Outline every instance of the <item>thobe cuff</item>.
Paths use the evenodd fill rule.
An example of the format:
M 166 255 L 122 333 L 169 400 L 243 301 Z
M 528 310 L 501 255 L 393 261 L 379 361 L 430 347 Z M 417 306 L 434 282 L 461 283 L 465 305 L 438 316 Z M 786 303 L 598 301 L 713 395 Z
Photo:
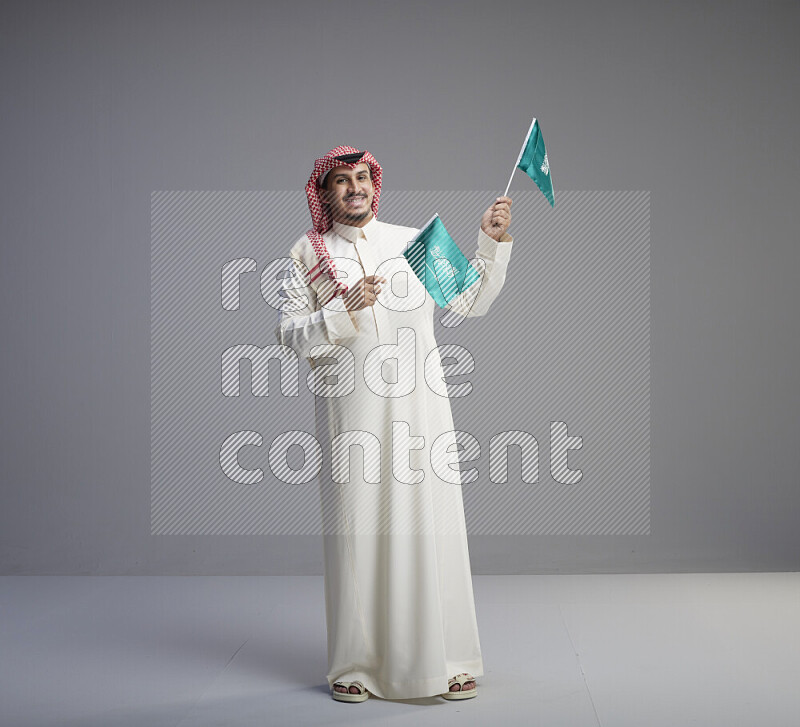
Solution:
M 488 258 L 502 264 L 507 265 L 510 259 L 511 250 L 513 245 L 513 237 L 507 233 L 503 234 L 499 242 L 489 236 L 479 226 L 478 241 L 478 245 L 480 252 Z
M 323 308 L 323 317 L 325 321 L 329 341 L 335 345 L 339 340 L 355 337 L 358 333 L 358 330 L 354 323 L 353 319 L 348 310 L 332 311 L 327 308 Z

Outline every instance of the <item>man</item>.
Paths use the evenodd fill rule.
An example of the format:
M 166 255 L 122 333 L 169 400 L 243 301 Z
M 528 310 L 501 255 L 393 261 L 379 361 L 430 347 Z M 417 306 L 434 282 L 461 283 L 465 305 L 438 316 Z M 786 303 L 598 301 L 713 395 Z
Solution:
M 318 160 L 305 188 L 314 226 L 290 249 L 292 264 L 282 292 L 286 299 L 275 334 L 280 342 L 308 359 L 313 370 L 318 439 L 330 457 L 330 477 L 324 468 L 319 482 L 322 507 L 329 686 L 338 701 L 364 701 L 370 694 L 390 700 L 441 695 L 449 700 L 476 696 L 475 677 L 484 674 L 475 613 L 460 477 L 457 468 L 443 466 L 444 458 L 452 462 L 457 443 L 433 326 L 434 301 L 409 266 L 402 252 L 418 230 L 377 221 L 383 171 L 371 153 L 340 145 Z M 465 317 L 484 314 L 503 286 L 513 240 L 508 234 L 511 199 L 502 196 L 481 216 L 477 255 L 482 261 L 481 279 L 447 305 Z M 438 379 L 440 391 L 425 383 Z

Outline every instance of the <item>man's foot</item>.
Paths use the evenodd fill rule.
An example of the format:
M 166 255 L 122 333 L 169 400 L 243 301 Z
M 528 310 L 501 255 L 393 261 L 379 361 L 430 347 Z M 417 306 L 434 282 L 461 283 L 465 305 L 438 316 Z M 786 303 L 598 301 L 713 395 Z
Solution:
M 354 685 L 347 687 L 340 683 L 334 683 L 334 691 L 341 693 L 346 693 L 357 694 L 361 693 L 358 687 Z
M 477 692 L 475 678 L 471 675 L 467 673 L 461 673 L 450 679 L 449 682 L 448 693 L 440 695 L 447 699 L 464 699 L 476 696 Z
M 472 681 L 468 681 L 463 684 L 463 690 L 461 685 L 457 682 L 451 685 L 449 692 L 473 690 L 476 686 L 475 680 Z
M 358 702 L 366 700 L 370 694 L 360 681 L 341 681 L 334 683 L 332 696 L 334 700 L 341 701 Z

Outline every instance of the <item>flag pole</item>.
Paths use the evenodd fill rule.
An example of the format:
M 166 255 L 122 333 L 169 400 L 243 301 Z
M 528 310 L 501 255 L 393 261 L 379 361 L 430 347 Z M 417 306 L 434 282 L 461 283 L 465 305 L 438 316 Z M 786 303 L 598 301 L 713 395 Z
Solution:
M 508 191 L 515 172 L 517 167 L 516 163 L 513 169 L 503 196 L 507 196 Z
M 534 126 L 536 122 L 536 117 L 534 117 L 519 152 L 517 159 L 515 163 L 505 191 L 503 196 L 507 195 L 512 179 L 526 147 L 529 138 Z

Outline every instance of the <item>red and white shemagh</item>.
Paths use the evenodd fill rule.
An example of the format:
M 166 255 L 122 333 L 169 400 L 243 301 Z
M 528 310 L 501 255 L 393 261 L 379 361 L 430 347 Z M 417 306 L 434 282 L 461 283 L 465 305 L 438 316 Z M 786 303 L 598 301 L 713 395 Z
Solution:
M 308 283 L 312 282 L 323 274 L 327 277 L 334 289 L 333 295 L 327 300 L 346 294 L 348 286 L 343 282 L 336 279 L 336 267 L 321 235 L 332 227 L 332 219 L 329 209 L 321 202 L 318 182 L 327 172 L 338 166 L 345 166 L 351 169 L 362 163 L 366 163 L 370 167 L 374 191 L 371 207 L 374 216 L 377 217 L 378 208 L 381 191 L 382 168 L 368 151 L 364 151 L 361 157 L 351 164 L 335 158 L 339 156 L 361 153 L 358 149 L 343 145 L 330 150 L 326 155 L 315 160 L 314 169 L 305 188 L 314 228 L 306 232 L 318 259 L 318 263 L 308 271 Z

